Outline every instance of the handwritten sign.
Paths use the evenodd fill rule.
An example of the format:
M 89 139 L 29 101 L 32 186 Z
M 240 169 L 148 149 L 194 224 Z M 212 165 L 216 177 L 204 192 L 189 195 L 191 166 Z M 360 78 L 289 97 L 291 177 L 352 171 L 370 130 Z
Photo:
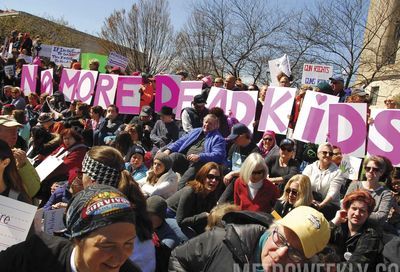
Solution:
M 345 155 L 344 155 L 342 159 L 341 163 L 339 166 L 340 171 L 341 169 L 342 174 L 346 179 L 357 180 L 358 180 L 360 170 L 362 162 L 362 158 L 358 158 L 353 156 Z
M 277 76 L 280 72 L 284 72 L 287 76 L 291 76 L 291 69 L 289 60 L 288 56 L 285 54 L 280 58 L 268 61 L 270 73 L 271 81 L 271 86 L 279 86 L 279 82 L 278 81 Z
M 0 251 L 4 250 L 9 247 L 15 244 L 22 242 L 26 239 L 27 235 L 34 218 L 37 207 L 32 205 L 27 204 L 23 202 L 15 200 L 11 198 L 3 196 L 0 196 Z
M 80 56 L 81 49 L 76 48 L 72 48 L 57 46 L 53 46 L 52 49 L 51 53 L 50 60 L 55 62 L 57 64 L 61 64 L 65 67 L 69 67 L 70 64 L 73 59 L 79 60 Z
M 44 212 L 44 232 L 48 234 L 53 235 L 54 232 L 57 231 L 63 230 L 65 227 L 63 220 L 63 217 L 65 212 L 65 208 L 59 208 L 61 209 L 57 209 L 49 210 Z
M 6 76 L 10 77 L 14 76 L 14 66 L 12 65 L 8 65 L 4 66 L 4 72 Z
M 333 67 L 331 66 L 316 64 L 309 64 L 307 63 L 303 65 L 302 81 L 300 82 L 303 84 L 316 85 L 321 82 L 326 81 L 328 81 L 331 76 L 332 78 L 333 71 Z
M 125 70 L 128 64 L 129 60 L 127 57 L 117 54 L 117 53 L 113 51 L 109 53 L 108 61 L 107 65 L 109 65 L 115 67 L 119 67 Z

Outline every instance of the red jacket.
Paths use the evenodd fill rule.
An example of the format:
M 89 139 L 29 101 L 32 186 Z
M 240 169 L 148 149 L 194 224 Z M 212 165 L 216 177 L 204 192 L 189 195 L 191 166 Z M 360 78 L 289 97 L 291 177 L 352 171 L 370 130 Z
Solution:
M 235 181 L 234 188 L 234 204 L 240 206 L 241 211 L 242 210 L 257 211 L 269 213 L 271 212 L 274 206 L 276 201 L 280 195 L 278 188 L 272 183 L 267 179 L 263 181 L 263 185 L 257 192 L 254 199 L 250 199 L 249 188 L 243 181 L 240 177 Z

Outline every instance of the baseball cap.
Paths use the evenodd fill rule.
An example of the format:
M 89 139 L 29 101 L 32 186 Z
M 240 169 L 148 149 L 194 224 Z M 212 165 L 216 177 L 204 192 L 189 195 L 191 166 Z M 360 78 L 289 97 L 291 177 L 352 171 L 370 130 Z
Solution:
M 151 116 L 153 112 L 152 108 L 149 106 L 143 106 L 142 108 L 139 116 L 144 117 Z
M 344 82 L 344 80 L 342 76 L 336 75 L 337 76 L 330 77 L 329 80 L 334 81 L 339 81 Z
M 129 155 L 129 159 L 135 154 L 139 154 L 143 156 L 145 155 L 145 151 L 141 146 L 135 145 L 131 147 L 128 153 Z
M 250 133 L 250 131 L 245 124 L 237 123 L 232 127 L 230 135 L 228 135 L 227 140 L 235 140 L 239 135 L 247 133 Z
M 206 99 L 202 96 L 204 95 L 199 94 L 199 95 L 194 96 L 193 103 L 194 104 L 206 104 Z
M 325 218 L 323 214 L 313 208 L 306 206 L 301 206 L 296 208 L 291 211 L 282 219 L 278 221 L 277 220 L 277 224 L 284 226 L 288 228 L 294 232 L 298 237 L 301 242 L 303 248 L 304 254 L 306 258 L 310 258 L 319 252 L 323 250 L 328 243 L 330 236 L 330 229 L 328 221 Z
M 162 219 L 165 219 L 166 215 L 167 205 L 166 201 L 160 196 L 158 195 L 153 195 L 146 200 L 147 204 L 147 212 L 152 213 L 158 216 Z
M 22 125 L 16 121 L 13 117 L 6 115 L 0 115 L 0 125 L 2 125 L 6 127 L 23 127 L 23 125 Z
M 67 230 L 66 235 L 72 238 L 81 236 L 92 232 L 100 228 L 116 223 L 125 222 L 135 224 L 135 212 L 133 207 L 128 198 L 115 188 L 107 185 L 99 184 L 93 184 L 75 195 L 68 204 L 65 220 Z

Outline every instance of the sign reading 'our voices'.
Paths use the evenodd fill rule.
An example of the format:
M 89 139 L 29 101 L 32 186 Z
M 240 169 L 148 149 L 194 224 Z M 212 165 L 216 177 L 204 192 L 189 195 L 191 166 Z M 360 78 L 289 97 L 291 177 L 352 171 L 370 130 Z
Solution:
M 343 152 L 353 156 L 360 157 L 364 156 L 366 151 L 370 154 L 379 154 L 388 157 L 394 165 L 400 165 L 400 155 L 398 141 L 400 134 L 400 110 L 372 110 L 371 115 L 376 121 L 370 126 L 368 135 L 366 119 L 366 104 L 348 104 L 338 103 L 338 97 L 316 92 L 307 92 L 298 119 L 293 135 L 295 139 L 319 144 L 328 140 L 329 142 L 342 148 Z M 142 82 L 142 77 L 102 74 L 92 71 L 64 69 L 62 75 L 59 88 L 67 100 L 77 99 L 89 104 L 98 105 L 105 107 L 115 103 L 123 114 L 138 114 L 140 110 L 140 89 Z M 270 87 L 267 92 L 259 123 L 259 131 L 273 130 L 279 134 L 286 134 L 292 107 L 295 97 L 295 88 Z M 181 82 L 179 76 L 167 75 L 156 75 L 155 111 L 159 112 L 164 105 L 173 108 L 178 118 L 182 109 L 190 105 L 193 96 L 202 92 L 199 82 Z M 216 106 L 222 108 L 226 113 L 231 112 L 233 116 L 252 130 L 257 102 L 257 91 L 234 91 L 213 87 L 210 91 L 206 105 L 211 108 Z M 37 69 L 32 64 L 23 67 L 21 86 L 26 94 L 35 89 Z M 46 77 L 42 79 L 42 85 L 49 81 L 53 74 L 47 72 Z M 50 90 L 42 86 L 42 92 Z

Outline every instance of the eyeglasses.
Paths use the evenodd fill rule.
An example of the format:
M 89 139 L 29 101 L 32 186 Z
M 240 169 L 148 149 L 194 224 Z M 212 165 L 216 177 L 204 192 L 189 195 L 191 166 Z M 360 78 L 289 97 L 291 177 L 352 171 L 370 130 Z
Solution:
M 206 177 L 207 179 L 212 180 L 220 181 L 222 180 L 221 176 L 217 176 L 212 174 L 207 174 Z
M 291 147 L 287 147 L 283 146 L 279 148 L 283 151 L 292 152 L 294 149 Z
M 258 171 L 254 171 L 253 170 L 252 175 L 260 175 L 265 173 L 265 170 L 259 170 Z
M 333 152 L 328 151 L 330 152 L 326 151 L 321 151 L 320 153 L 324 155 L 325 156 L 329 156 L 329 157 L 333 156 Z
M 273 139 L 271 138 L 263 138 L 263 141 L 273 141 Z
M 297 198 L 298 192 L 299 191 L 292 189 L 289 188 L 284 191 L 288 194 L 292 193 L 294 197 L 295 195 Z
M 371 172 L 369 171 L 375 172 L 379 172 L 380 170 L 380 169 L 375 167 L 365 166 L 364 168 L 366 172 Z
M 294 248 L 290 245 L 285 237 L 280 233 L 279 234 L 278 228 L 276 228 L 273 230 L 272 239 L 273 241 L 278 248 L 287 247 L 288 249 L 288 256 L 290 260 L 296 263 L 300 262 L 305 259 L 306 259 L 304 255 L 298 249 Z
M 342 153 L 338 152 L 337 153 L 333 153 L 333 156 L 342 156 Z

